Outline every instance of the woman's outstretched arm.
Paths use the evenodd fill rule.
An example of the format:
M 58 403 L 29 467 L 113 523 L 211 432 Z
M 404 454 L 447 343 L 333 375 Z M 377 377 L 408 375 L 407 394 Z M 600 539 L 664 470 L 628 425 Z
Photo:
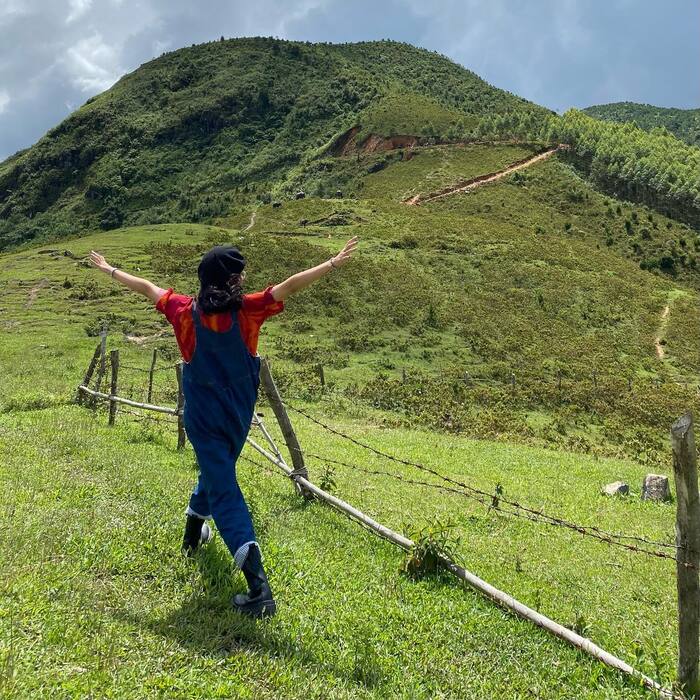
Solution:
M 340 252 L 326 261 L 316 266 L 292 275 L 280 284 L 273 286 L 271 291 L 273 298 L 277 301 L 284 300 L 289 296 L 303 289 L 327 273 L 337 268 L 340 268 L 350 260 L 358 241 L 357 235 L 348 241 Z
M 128 288 L 133 291 L 143 295 L 149 299 L 154 303 L 157 302 L 166 291 L 146 279 L 131 275 L 110 265 L 101 254 L 91 251 L 89 260 L 91 265 L 97 268 Z

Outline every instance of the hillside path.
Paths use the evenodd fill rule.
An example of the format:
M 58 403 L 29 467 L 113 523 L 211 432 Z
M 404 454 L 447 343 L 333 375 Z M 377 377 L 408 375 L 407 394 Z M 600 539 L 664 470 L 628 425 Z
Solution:
M 250 221 L 247 225 L 243 230 L 243 231 L 247 231 L 251 229 L 254 226 L 256 218 L 257 211 L 255 210 L 254 210 L 251 215 Z
M 488 183 L 496 181 L 516 171 L 526 168 L 550 157 L 563 147 L 560 145 L 528 158 L 517 162 L 500 171 L 475 177 L 440 191 L 424 195 L 419 193 L 403 202 L 409 205 L 417 205 L 461 192 L 469 191 Z
M 662 312 L 660 318 L 661 322 L 655 340 L 655 347 L 657 358 L 663 360 L 666 353 L 662 343 L 663 333 L 667 324 L 667 320 L 670 312 L 670 305 L 667 303 Z
M 659 323 L 654 341 L 655 352 L 658 360 L 664 360 L 667 354 L 665 347 L 665 340 L 664 338 L 672 306 L 675 300 L 686 295 L 685 291 L 678 289 L 673 289 L 668 293 L 667 302 L 660 315 Z

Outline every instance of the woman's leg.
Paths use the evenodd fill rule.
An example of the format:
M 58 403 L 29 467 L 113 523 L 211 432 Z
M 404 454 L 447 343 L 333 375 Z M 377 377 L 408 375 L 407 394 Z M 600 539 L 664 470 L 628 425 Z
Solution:
M 201 471 L 201 476 L 209 510 L 225 543 L 232 555 L 238 567 L 242 566 L 247 554 L 249 546 L 256 541 L 251 516 L 236 478 L 235 461 L 241 449 L 236 449 L 229 441 L 214 435 L 199 436 L 189 434 Z
M 201 473 L 200 474 L 197 483 L 191 495 L 186 513 L 204 520 L 211 518 L 211 512 L 205 487 L 203 481 Z
M 182 546 L 182 550 L 185 555 L 190 556 L 203 544 L 208 543 L 213 537 L 212 531 L 205 521 L 212 517 L 210 511 L 205 488 L 200 474 L 198 481 L 190 498 L 189 504 L 186 510 L 186 523 Z

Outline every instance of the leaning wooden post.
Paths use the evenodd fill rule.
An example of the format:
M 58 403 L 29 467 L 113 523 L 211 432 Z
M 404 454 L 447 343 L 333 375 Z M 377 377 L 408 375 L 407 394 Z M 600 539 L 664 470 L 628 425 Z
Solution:
M 322 391 L 325 386 L 325 378 L 324 369 L 322 364 L 318 364 L 317 367 L 320 383 L 322 389 Z
M 182 362 L 178 362 L 176 366 L 176 373 L 178 389 L 177 406 L 177 414 L 178 434 L 177 449 L 180 450 L 184 449 L 186 440 L 186 435 L 184 425 L 184 396 L 182 370 Z
M 115 349 L 110 352 L 111 377 L 108 424 L 112 426 L 115 422 L 117 410 L 117 403 L 114 399 L 118 393 L 118 381 L 119 359 L 119 349 Z
M 157 349 L 153 348 L 152 359 L 149 372 L 148 388 L 147 399 L 147 404 L 152 402 L 153 379 L 157 356 Z
M 103 378 L 106 371 L 106 351 L 107 331 L 104 327 L 100 334 L 100 362 L 95 387 L 95 391 L 100 392 Z M 96 405 L 97 399 L 93 398 L 92 406 Z
M 88 386 L 94 372 L 100 354 L 101 344 L 97 343 L 96 347 L 82 382 L 80 386 Z M 77 403 L 81 404 L 85 400 L 83 399 L 84 393 L 79 389 L 78 389 L 76 399 Z
M 261 358 L 260 376 L 262 386 L 280 427 L 286 444 L 290 452 L 295 475 L 308 479 L 308 473 L 299 443 L 273 378 L 266 358 Z M 299 487 L 302 494 L 306 498 L 312 497 L 305 490 Z
M 698 671 L 700 636 L 700 500 L 698 488 L 697 460 L 694 437 L 692 413 L 688 412 L 671 426 L 671 436 L 677 508 L 676 524 L 678 616 L 679 653 L 678 664 L 678 684 L 688 698 L 698 698 L 700 687 L 698 680 Z

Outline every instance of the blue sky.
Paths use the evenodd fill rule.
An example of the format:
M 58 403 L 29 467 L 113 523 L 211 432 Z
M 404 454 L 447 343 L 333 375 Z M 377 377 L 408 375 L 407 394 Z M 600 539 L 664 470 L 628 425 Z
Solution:
M 555 110 L 626 100 L 683 108 L 700 107 L 700 0 L 352 0 L 129 0 L 0 0 L 0 160 L 32 143 L 91 96 L 105 90 L 122 75 L 164 51 L 225 36 L 273 36 L 299 40 L 340 42 L 389 38 L 408 42 L 443 53 L 493 84 Z

